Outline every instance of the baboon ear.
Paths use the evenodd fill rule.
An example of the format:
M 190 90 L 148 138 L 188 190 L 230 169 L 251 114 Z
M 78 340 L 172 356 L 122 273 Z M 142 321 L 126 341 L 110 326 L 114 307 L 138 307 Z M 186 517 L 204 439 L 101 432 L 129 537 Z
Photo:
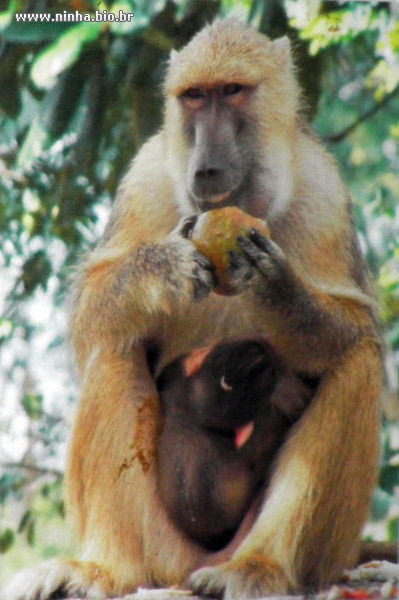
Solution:
M 178 56 L 178 52 L 176 50 L 172 49 L 170 55 L 170 64 L 174 64 L 172 63 L 175 62 Z
M 289 38 L 285 36 L 272 41 L 272 52 L 276 59 L 280 64 L 289 66 L 292 62 L 291 57 L 291 46 Z

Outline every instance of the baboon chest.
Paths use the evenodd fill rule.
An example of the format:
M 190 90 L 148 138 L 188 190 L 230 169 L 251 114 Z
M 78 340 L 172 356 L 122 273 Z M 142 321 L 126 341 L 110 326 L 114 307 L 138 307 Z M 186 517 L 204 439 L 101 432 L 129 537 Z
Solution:
M 224 296 L 212 293 L 209 298 L 176 311 L 172 316 L 166 317 L 163 323 L 159 341 L 159 363 L 156 368 L 158 372 L 180 355 L 189 353 L 194 349 L 214 343 L 220 343 L 227 340 L 244 338 L 249 339 L 255 339 L 261 337 L 267 338 L 267 322 L 260 318 L 259 311 L 254 310 L 249 292 L 239 296 Z

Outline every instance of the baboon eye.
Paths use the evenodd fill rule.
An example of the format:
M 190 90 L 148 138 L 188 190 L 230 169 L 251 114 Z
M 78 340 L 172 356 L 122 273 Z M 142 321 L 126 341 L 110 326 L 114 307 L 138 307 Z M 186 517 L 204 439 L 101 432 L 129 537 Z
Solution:
M 234 95 L 240 93 L 243 89 L 244 86 L 240 84 L 234 83 L 229 83 L 231 84 L 226 84 L 223 89 L 223 94 L 226 95 Z
M 184 92 L 183 96 L 193 99 L 203 98 L 205 95 L 203 90 L 199 88 L 196 88 L 192 87 L 194 88 L 189 88 Z

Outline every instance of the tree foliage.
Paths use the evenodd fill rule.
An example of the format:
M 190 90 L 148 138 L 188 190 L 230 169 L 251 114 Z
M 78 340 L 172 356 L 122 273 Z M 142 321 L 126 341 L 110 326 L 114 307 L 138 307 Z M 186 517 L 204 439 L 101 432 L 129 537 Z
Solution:
M 2 473 L 0 479 L 0 501 L 7 517 L 0 533 L 0 552 L 8 551 L 23 539 L 34 546 L 37 519 L 63 514 L 61 483 L 68 415 L 76 391 L 63 340 L 66 336 L 65 308 L 61 308 L 73 264 L 98 241 L 118 183 L 129 162 L 144 140 L 159 128 L 162 116 L 160 85 L 170 49 L 182 47 L 201 26 L 216 15 L 238 14 L 272 37 L 290 36 L 304 93 L 304 111 L 339 162 L 355 202 L 357 224 L 361 243 L 378 284 L 387 343 L 387 386 L 397 392 L 399 372 L 399 185 L 397 176 L 399 164 L 399 15 L 394 3 L 348 2 L 344 3 L 291 0 L 115 0 L 38 0 L 34 2 L 0 0 L 0 271 L 2 282 L 0 293 L 0 386 L 6 399 L 2 425 Z M 397 425 L 384 423 L 381 485 L 375 496 L 373 517 L 377 520 L 385 519 L 386 535 L 393 537 L 397 520 L 392 509 L 399 448 Z M 92 16 L 105 10 L 114 15 L 135 13 L 130 22 L 44 21 L 39 15 L 77 12 Z M 41 552 L 48 555 L 58 551 L 41 545 Z

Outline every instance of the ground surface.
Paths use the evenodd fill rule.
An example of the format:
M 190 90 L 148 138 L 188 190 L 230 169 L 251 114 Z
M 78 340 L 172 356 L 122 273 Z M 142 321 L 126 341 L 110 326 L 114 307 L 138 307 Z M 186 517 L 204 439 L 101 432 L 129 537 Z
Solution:
M 340 599 L 353 600 L 399 600 L 399 591 L 398 587 L 399 575 L 399 564 L 383 561 L 373 561 L 345 573 L 342 581 L 320 592 L 294 595 L 278 596 L 269 596 L 267 600 L 336 600 Z M 126 595 L 122 598 L 112 600 L 205 600 L 201 597 L 193 595 L 188 591 L 173 589 L 140 589 L 135 593 Z M 208 597 L 206 600 L 214 600 Z

